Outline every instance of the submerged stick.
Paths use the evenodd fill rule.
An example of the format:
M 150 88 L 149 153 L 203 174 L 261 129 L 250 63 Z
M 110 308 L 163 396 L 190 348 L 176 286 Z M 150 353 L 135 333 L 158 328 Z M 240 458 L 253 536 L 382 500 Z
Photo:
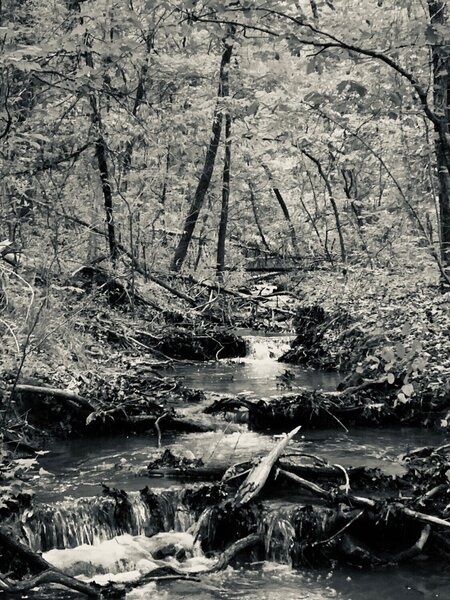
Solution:
M 168 412 L 164 412 L 161 416 L 156 419 L 155 424 L 155 428 L 157 431 L 157 448 L 160 448 L 161 446 L 162 435 L 160 426 L 159 424 L 162 419 L 168 415 Z
M 12 583 L 6 578 L 1 579 L 0 589 L 6 593 L 11 594 L 21 594 L 43 584 L 58 584 L 80 593 L 84 594 L 92 598 L 101 598 L 101 593 L 91 586 L 73 577 L 66 575 L 58 570 L 52 568 L 46 570 L 39 574 L 31 578 Z
M 263 541 L 263 534 L 255 533 L 247 536 L 235 542 L 227 548 L 225 550 L 220 556 L 215 564 L 204 573 L 212 573 L 224 570 L 238 553 L 243 550 L 258 543 Z M 201 572 L 197 573 L 201 575 Z

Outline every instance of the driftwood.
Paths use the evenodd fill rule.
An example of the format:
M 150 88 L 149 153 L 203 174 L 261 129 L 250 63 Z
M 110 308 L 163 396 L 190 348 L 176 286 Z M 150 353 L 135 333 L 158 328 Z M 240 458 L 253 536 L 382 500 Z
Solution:
M 289 443 L 301 428 L 297 427 L 288 434 L 264 457 L 260 461 L 250 472 L 245 480 L 239 488 L 233 500 L 234 506 L 240 506 L 247 503 L 260 493 L 267 480 L 275 463 L 283 453 Z

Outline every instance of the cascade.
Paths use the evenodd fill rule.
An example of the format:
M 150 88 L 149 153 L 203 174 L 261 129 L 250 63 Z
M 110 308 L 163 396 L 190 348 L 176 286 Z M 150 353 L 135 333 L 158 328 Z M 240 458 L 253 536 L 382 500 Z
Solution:
M 244 338 L 247 348 L 247 355 L 243 362 L 250 362 L 263 361 L 261 362 L 275 361 L 290 349 L 290 343 L 294 336 L 245 336 Z
M 37 506 L 22 525 L 23 535 L 28 545 L 35 551 L 47 551 L 55 548 L 60 549 L 73 548 L 82 544 L 97 544 L 123 534 L 151 536 L 161 531 L 186 531 L 195 520 L 195 514 L 183 502 L 183 490 L 167 490 L 155 493 L 133 492 L 126 495 L 127 501 L 121 502 L 109 496 L 97 496 L 86 498 L 73 499 L 69 498 L 59 502 Z
M 291 564 L 291 559 L 290 555 L 293 541 L 295 537 L 294 517 L 298 507 L 294 504 L 285 506 L 268 506 L 261 525 L 264 533 L 265 547 L 265 559 L 271 561 L 284 564 Z

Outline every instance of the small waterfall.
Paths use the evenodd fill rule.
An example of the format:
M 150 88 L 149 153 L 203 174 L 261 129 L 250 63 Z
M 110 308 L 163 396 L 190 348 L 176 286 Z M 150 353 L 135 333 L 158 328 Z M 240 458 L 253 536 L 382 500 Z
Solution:
M 295 566 L 303 565 L 306 556 L 306 562 L 327 553 L 332 546 L 332 541 L 339 542 L 339 534 L 354 518 L 357 510 L 342 511 L 319 505 L 304 505 L 300 503 L 282 505 L 278 503 L 265 503 L 265 509 L 260 522 L 260 531 L 264 534 L 265 546 L 265 559 L 275 562 Z
M 185 531 L 195 522 L 195 514 L 183 502 L 184 494 L 182 490 L 161 491 L 156 493 L 146 490 L 127 494 L 124 500 L 106 496 L 73 499 L 69 499 L 51 504 L 38 506 L 22 525 L 23 535 L 31 549 L 44 552 L 54 548 L 60 549 L 73 548 L 82 544 L 97 544 L 123 534 L 151 536 L 162 531 Z
M 294 505 L 288 506 L 270 506 L 265 514 L 261 524 L 261 528 L 264 535 L 265 545 L 265 559 L 284 564 L 291 564 L 291 550 L 295 535 L 294 519 L 298 507 Z
M 245 340 L 247 348 L 247 355 L 244 362 L 269 361 L 273 361 L 279 359 L 290 347 L 290 343 L 294 336 L 281 336 L 277 337 L 265 336 L 245 336 Z

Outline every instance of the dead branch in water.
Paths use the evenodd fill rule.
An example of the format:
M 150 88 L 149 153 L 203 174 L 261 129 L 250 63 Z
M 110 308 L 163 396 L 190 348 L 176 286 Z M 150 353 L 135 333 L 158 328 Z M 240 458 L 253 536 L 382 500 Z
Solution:
M 337 497 L 320 486 L 297 475 L 279 468 L 277 473 L 297 483 L 303 488 L 324 499 L 334 501 Z M 427 524 L 434 525 L 450 529 L 450 522 L 435 516 L 416 511 L 404 506 L 401 503 L 397 502 L 392 505 L 405 515 L 414 520 Z M 339 496 L 339 500 L 353 506 L 360 506 L 365 508 L 374 509 L 377 507 L 377 502 L 372 499 L 351 494 L 343 494 Z
M 28 566 L 30 570 L 39 572 L 30 578 L 19 581 L 13 581 L 5 576 L 0 577 L 0 590 L 12 594 L 18 594 L 32 589 L 44 583 L 53 583 L 58 584 L 82 593 L 93 598 L 100 598 L 101 594 L 93 586 L 84 583 L 73 577 L 67 575 L 51 565 L 40 555 L 32 551 L 26 546 L 17 540 L 10 529 L 0 528 L 0 545 L 12 554 L 20 558 L 22 562 Z

